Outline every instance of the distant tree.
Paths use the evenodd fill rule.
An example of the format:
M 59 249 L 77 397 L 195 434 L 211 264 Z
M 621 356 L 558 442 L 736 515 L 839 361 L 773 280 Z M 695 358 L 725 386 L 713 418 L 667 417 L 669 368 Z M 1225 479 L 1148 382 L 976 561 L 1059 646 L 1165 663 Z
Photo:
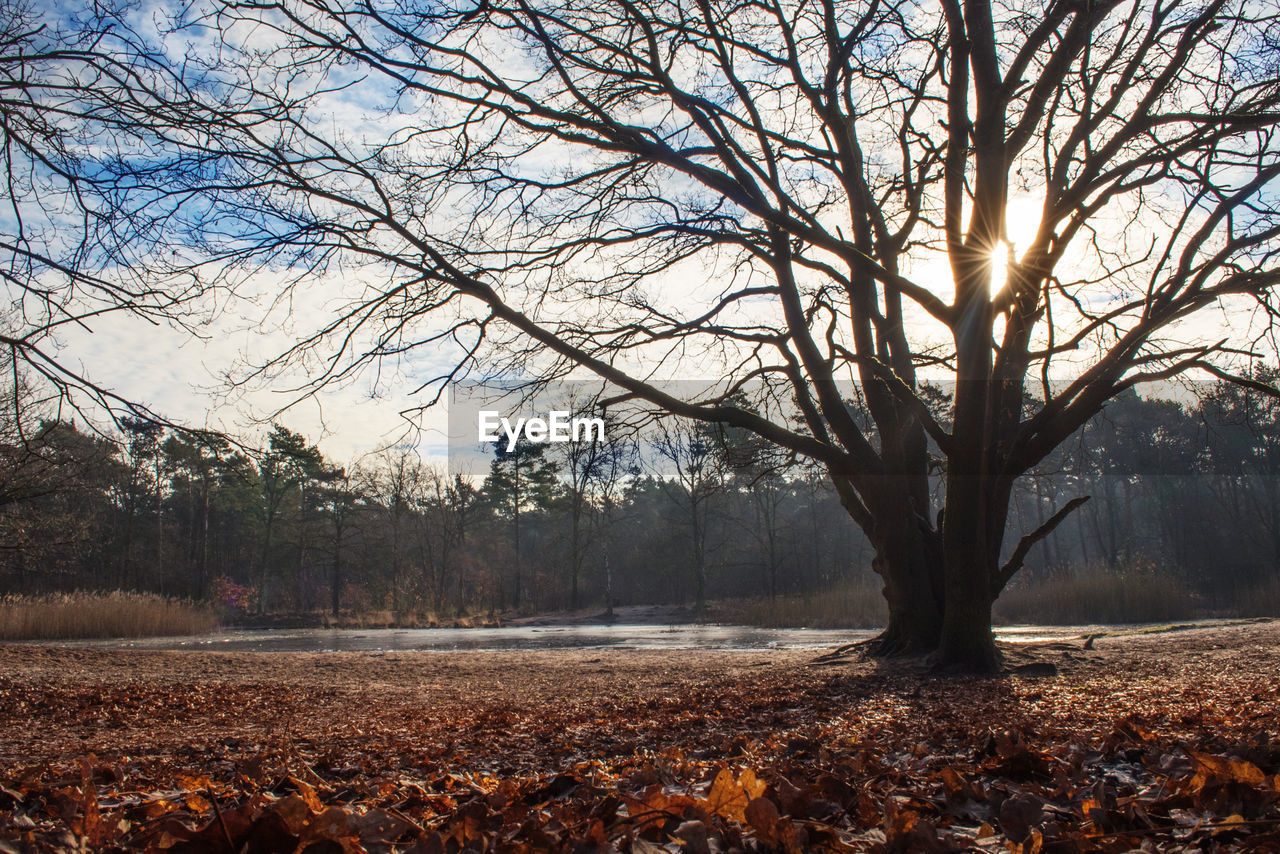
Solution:
M 302 435 L 275 424 L 267 438 L 267 447 L 257 460 L 256 480 L 259 491 L 258 509 L 262 534 L 258 573 L 258 608 L 264 613 L 271 605 L 271 584 L 275 569 L 272 552 L 276 534 L 285 506 L 285 499 L 298 490 L 301 497 L 305 497 L 305 482 L 321 469 L 323 459 L 318 449 L 310 445 Z
M 59 488 L 75 457 L 65 453 L 58 442 L 51 442 L 55 434 L 69 427 L 54 417 L 57 411 L 50 401 L 42 397 L 19 362 L 15 361 L 12 352 L 0 350 L 0 508 L 46 495 Z
M 230 441 L 222 437 L 206 434 L 194 435 L 172 434 L 164 440 L 161 450 L 166 460 L 165 466 L 173 482 L 170 493 L 175 496 L 185 494 L 186 559 L 195 577 L 189 591 L 198 599 L 205 598 L 210 577 L 211 522 L 220 470 L 232 453 Z
M 748 538 L 753 541 L 764 568 L 767 594 L 771 600 L 776 599 L 780 591 L 780 575 L 784 561 L 784 554 L 789 554 L 784 539 L 788 531 L 788 521 L 785 517 L 786 509 L 792 491 L 781 470 L 775 467 L 767 467 L 741 477 L 744 491 L 750 502 L 752 510 L 751 523 L 745 526 Z
M 390 580 L 391 606 L 395 611 L 408 604 L 407 571 L 411 547 L 409 526 L 415 498 L 422 486 L 424 478 L 423 463 L 415 452 L 407 448 L 385 449 L 376 456 L 365 487 L 370 497 L 381 511 L 383 527 L 389 538 L 386 545 Z
M 547 445 L 520 438 L 510 451 L 504 442 L 494 444 L 494 457 L 483 487 L 492 508 L 499 516 L 510 520 L 513 546 L 513 585 L 510 605 L 519 608 L 524 600 L 524 553 L 522 535 L 522 521 L 532 512 L 546 511 L 559 492 L 555 462 L 546 458 Z
M 484 496 L 461 475 L 448 476 L 442 471 L 429 469 L 420 483 L 415 505 L 421 520 L 423 557 L 422 562 L 427 590 L 433 610 L 439 613 L 444 611 L 451 586 L 461 589 L 465 581 L 458 576 L 464 563 L 462 552 L 466 545 L 467 535 Z
M 331 614 L 335 619 L 340 615 L 343 587 L 346 582 L 345 548 L 350 535 L 351 525 L 358 496 L 352 476 L 347 469 L 340 467 L 324 467 L 317 473 L 318 489 L 318 502 L 327 515 L 331 540 L 330 603 Z
M 607 536 L 607 520 L 599 515 L 616 509 L 620 481 L 634 465 L 634 441 L 620 425 L 611 423 L 611 419 L 603 418 L 605 425 L 602 436 L 594 430 L 581 433 L 571 441 L 557 446 L 557 466 L 565 486 L 563 493 L 569 519 L 569 560 L 570 584 L 569 607 L 576 610 L 581 606 L 580 586 L 584 578 L 586 563 L 593 544 L 591 540 Z
M 113 485 L 128 477 L 126 467 L 119 459 L 119 447 L 97 435 L 87 434 L 65 422 L 47 421 L 29 426 L 24 443 L 17 449 L 5 442 L 0 448 L 0 587 L 5 592 L 36 592 L 76 585 L 90 568 L 102 580 L 115 570 L 113 544 L 109 536 L 110 492 Z
M 1216 384 L 1200 402 L 1198 413 L 1202 419 L 1206 441 L 1202 451 L 1202 460 L 1217 499 L 1240 528 L 1242 536 L 1234 538 L 1237 544 L 1250 543 L 1261 545 L 1247 565 L 1253 566 L 1252 582 L 1265 573 L 1274 579 L 1280 577 L 1280 400 L 1251 388 L 1223 382 Z M 1280 369 L 1268 367 L 1257 370 L 1254 378 L 1268 386 L 1275 385 L 1280 378 Z
M 150 514 L 154 536 L 154 572 L 158 577 L 164 574 L 162 503 L 165 485 L 160 448 L 165 429 L 164 424 L 145 418 L 126 416 L 120 422 L 124 434 L 130 477 L 122 492 L 125 513 L 123 547 L 120 554 L 122 580 L 138 571 L 135 565 L 135 546 L 143 536 L 140 525 Z
M 771 600 L 776 599 L 779 592 L 779 577 L 783 560 L 784 510 L 791 492 L 785 473 L 795 465 L 794 456 L 747 430 L 716 424 L 712 429 L 714 441 L 723 457 L 730 480 L 729 487 L 741 491 L 749 501 L 751 513 L 740 524 L 747 539 L 754 543 L 754 550 L 764 571 L 764 589 Z M 751 403 L 744 399 L 735 404 L 750 411 Z
M 694 587 L 695 606 L 698 611 L 705 610 L 708 582 L 708 552 L 712 506 L 715 499 L 729 488 L 731 473 L 728 454 L 728 446 L 718 425 L 700 422 L 677 421 L 662 424 L 653 439 L 658 481 L 670 497 L 685 512 L 685 521 L 689 528 Z

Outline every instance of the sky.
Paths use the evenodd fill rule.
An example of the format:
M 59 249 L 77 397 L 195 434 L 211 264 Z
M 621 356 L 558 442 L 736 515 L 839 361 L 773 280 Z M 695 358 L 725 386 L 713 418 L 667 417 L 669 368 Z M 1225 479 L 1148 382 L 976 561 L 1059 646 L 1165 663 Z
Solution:
M 134 316 L 118 314 L 94 321 L 90 327 L 62 337 L 65 358 L 124 397 L 142 403 L 172 421 L 194 427 L 217 429 L 250 441 L 267 433 L 273 421 L 305 436 L 335 462 L 347 464 L 391 446 L 411 445 L 430 458 L 444 456 L 446 422 L 443 408 L 426 414 L 401 414 L 422 402 L 410 393 L 419 384 L 412 367 L 406 372 L 386 368 L 378 378 L 366 372 L 345 384 L 302 397 L 293 389 L 298 385 L 298 373 L 234 387 L 228 377 L 244 377 L 246 365 L 277 355 L 293 343 L 295 336 L 284 329 L 263 327 L 252 316 L 226 317 L 199 338 L 182 329 L 152 323 Z
M 226 376 L 243 377 L 247 366 L 264 361 L 287 350 L 302 335 L 321 325 L 344 293 L 358 292 L 361 284 L 334 276 L 314 278 L 284 312 L 264 310 L 263 304 L 246 299 L 228 306 L 202 338 L 192 339 L 186 331 L 150 324 L 139 318 L 116 314 L 92 321 L 88 328 L 63 335 L 64 358 L 124 397 L 142 402 L 173 421 L 225 430 L 252 441 L 274 420 L 309 437 L 333 460 L 348 463 L 396 442 L 417 446 L 429 457 L 444 452 L 445 412 L 438 410 L 416 419 L 422 430 L 414 433 L 402 413 L 424 402 L 410 393 L 424 381 L 438 374 L 445 360 L 439 353 L 423 352 L 402 363 L 383 362 L 344 383 L 295 402 L 294 389 L 306 378 L 305 366 L 265 382 L 253 382 L 234 390 L 227 388 Z M 381 121 L 400 124 L 405 116 L 383 113 L 355 100 L 350 89 L 333 95 L 324 108 L 345 132 L 377 134 Z M 724 283 L 709 279 L 695 282 L 678 279 L 657 286 L 657 293 L 691 314 L 716 299 Z M 1008 238 L 1016 250 L 1025 248 L 1034 233 L 1040 201 L 1029 195 L 1015 195 L 1010 204 Z M 950 270 L 939 254 L 907 272 L 938 294 L 950 299 Z M 1222 314 L 1208 313 L 1203 322 L 1211 326 L 1228 321 Z M 280 281 L 262 280 L 261 292 L 279 291 Z M 912 323 L 925 328 L 922 312 Z

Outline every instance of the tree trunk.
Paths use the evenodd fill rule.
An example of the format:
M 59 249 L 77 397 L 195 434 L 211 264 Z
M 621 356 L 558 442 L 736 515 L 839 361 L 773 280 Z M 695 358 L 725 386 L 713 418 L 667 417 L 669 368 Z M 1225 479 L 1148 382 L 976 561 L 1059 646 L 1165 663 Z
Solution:
M 894 462 L 897 474 L 862 483 L 856 490 L 851 479 L 837 476 L 832 478 L 842 504 L 867 536 L 875 550 L 871 568 L 881 577 L 889 614 L 886 628 L 872 643 L 870 651 L 879 656 L 922 655 L 936 651 L 942 631 L 944 595 L 942 541 L 939 532 L 933 529 L 922 513 L 927 512 L 929 489 L 925 455 L 922 442 Z M 911 456 L 914 465 L 908 466 L 906 456 Z
M 604 557 L 606 611 L 605 612 L 606 618 L 610 620 L 614 619 L 614 610 L 612 589 L 612 575 L 609 563 L 608 553 L 607 548 Z
M 940 540 L 936 532 L 926 530 L 914 516 L 901 515 L 878 522 L 872 539 L 876 552 L 871 566 L 881 577 L 889 614 L 887 627 L 876 639 L 872 648 L 874 654 L 885 656 L 927 654 L 937 649 L 943 625 Z
M 990 595 L 973 587 L 966 596 L 949 595 L 940 639 L 934 663 L 940 670 L 962 673 L 992 673 L 999 670 L 1000 656 L 995 646 L 991 623 L 993 601 Z M 969 575 L 967 566 L 962 574 Z
M 706 604 L 706 587 L 705 532 L 703 521 L 699 515 L 700 500 L 691 493 L 691 511 L 692 537 L 695 577 L 695 611 L 700 614 L 704 612 Z
M 514 587 L 512 603 L 513 610 L 518 611 L 521 603 L 522 591 L 521 514 L 521 506 L 522 500 L 520 480 L 520 452 L 518 448 L 513 458 L 514 482 L 513 516 L 514 554 Z
M 343 581 L 341 535 L 340 530 L 336 535 L 333 562 L 331 586 L 331 613 L 335 619 L 339 617 L 341 596 Z
M 1000 542 L 991 536 L 993 514 L 999 515 L 1002 530 L 1007 503 L 991 500 L 988 486 L 983 478 L 962 471 L 948 475 L 946 511 L 943 529 L 945 595 L 943 624 L 935 662 L 940 669 L 951 672 L 993 672 L 998 669 L 999 660 L 991 627 L 991 613 Z
M 949 672 L 988 673 L 998 671 L 1000 660 L 994 642 L 991 624 L 993 598 L 989 586 L 990 569 L 986 556 L 963 546 L 958 550 L 948 549 L 946 565 L 947 595 L 941 636 L 934 661 L 938 668 Z
M 889 610 L 888 624 L 870 648 L 874 655 L 889 656 L 932 654 L 937 668 L 949 672 L 994 672 L 1000 664 L 991 628 L 993 596 L 992 579 L 996 576 L 999 545 L 990 535 L 992 514 L 1000 515 L 1002 504 L 983 500 L 978 479 L 951 477 L 948 484 L 948 499 L 941 532 L 933 529 L 913 509 L 903 493 L 899 493 L 896 513 L 892 501 L 878 505 L 870 536 L 876 552 L 872 567 L 883 578 L 883 591 Z
M 581 528 L 581 518 L 583 510 L 583 497 L 580 491 L 576 491 L 573 497 L 573 501 L 571 517 L 571 586 L 570 609 L 575 611 L 580 607 L 579 592 L 579 580 L 584 562 Z
M 259 585 L 258 614 L 265 615 L 268 609 L 269 562 L 271 549 L 274 518 L 269 517 L 265 527 L 262 551 L 261 564 L 259 576 Z
M 295 574 L 295 596 L 297 611 L 304 611 L 308 609 L 306 580 L 305 576 L 307 531 L 306 494 L 305 481 L 299 481 L 299 512 L 298 527 L 299 533 L 297 566 Z
M 164 523 L 162 493 L 162 477 L 159 448 L 156 449 L 155 475 L 156 538 L 156 561 L 155 574 L 160 580 L 162 590 L 169 590 L 165 575 L 164 562 Z
M 209 536 L 211 504 L 210 499 L 210 487 L 207 474 L 203 484 L 203 501 L 200 536 L 199 570 L 198 585 L 198 599 L 203 600 L 207 593 L 209 562 Z

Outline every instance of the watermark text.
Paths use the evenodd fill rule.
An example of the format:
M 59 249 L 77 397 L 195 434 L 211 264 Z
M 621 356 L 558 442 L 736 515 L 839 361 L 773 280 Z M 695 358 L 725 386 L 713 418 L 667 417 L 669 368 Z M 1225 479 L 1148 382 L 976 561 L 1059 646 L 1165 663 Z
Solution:
M 598 417 L 573 417 L 569 410 L 551 410 L 547 418 L 517 418 L 514 423 L 496 410 L 481 410 L 478 414 L 478 437 L 480 442 L 497 444 L 504 435 L 507 441 L 507 453 L 514 451 L 522 434 L 527 441 L 538 444 L 604 440 L 605 421 Z

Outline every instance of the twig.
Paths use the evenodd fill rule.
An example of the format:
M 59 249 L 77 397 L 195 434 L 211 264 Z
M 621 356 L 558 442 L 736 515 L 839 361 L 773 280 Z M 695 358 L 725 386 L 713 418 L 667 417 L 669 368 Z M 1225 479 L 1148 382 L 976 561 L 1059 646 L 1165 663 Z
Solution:
M 417 830 L 420 834 L 425 835 L 430 831 L 424 826 L 417 821 L 400 810 L 392 806 L 387 806 L 385 811 L 395 816 L 408 823 Z
M 226 825 L 215 795 L 211 787 L 206 787 L 205 791 L 208 795 L 224 838 L 226 842 L 229 854 L 235 854 L 235 847 L 228 829 Z

